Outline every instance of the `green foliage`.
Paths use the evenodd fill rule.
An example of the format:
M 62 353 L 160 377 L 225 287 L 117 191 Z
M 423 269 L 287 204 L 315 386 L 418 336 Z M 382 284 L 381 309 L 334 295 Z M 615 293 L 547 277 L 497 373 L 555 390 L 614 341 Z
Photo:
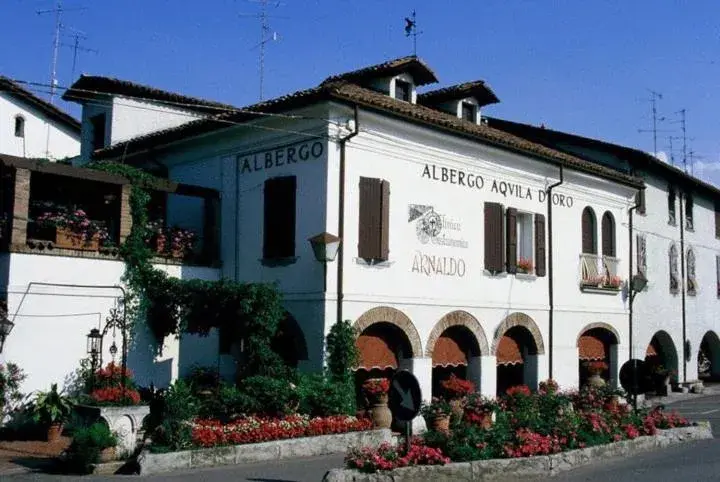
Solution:
M 90 426 L 78 428 L 73 432 L 73 441 L 67 452 L 66 462 L 69 470 L 78 473 L 86 474 L 92 472 L 92 465 L 97 464 L 100 456 L 100 452 L 104 449 L 117 446 L 118 442 L 117 436 L 113 434 L 105 423 L 98 422 Z
M 332 327 L 326 338 L 327 352 L 327 367 L 331 376 L 336 380 L 344 381 L 352 379 L 352 371 L 359 359 L 359 353 L 355 341 L 356 335 L 354 330 L 350 321 L 346 320 L 343 321 L 339 320 Z
M 216 419 L 225 422 L 235 419 L 248 412 L 248 407 L 255 404 L 252 400 L 235 386 L 230 384 L 222 383 L 212 395 L 199 397 L 198 417 L 208 419 Z
M 50 425 L 54 423 L 62 423 L 67 420 L 72 410 L 72 404 L 69 398 L 57 391 L 57 384 L 52 384 L 49 392 L 39 392 L 36 396 L 33 403 L 33 417 L 37 423 L 45 425 Z
M 356 414 L 356 406 L 354 386 L 351 381 L 330 379 L 322 374 L 309 374 L 301 377 L 298 388 L 300 399 L 299 412 L 311 416 L 352 415 Z
M 299 393 L 295 386 L 286 380 L 264 376 L 253 376 L 245 379 L 241 382 L 240 389 L 247 398 L 247 411 L 251 413 L 264 414 L 272 416 L 276 416 L 288 414 L 294 412 L 299 401 Z
M 22 400 L 24 396 L 20 391 L 20 384 L 28 377 L 20 367 L 14 363 L 9 362 L 5 364 L 0 364 L 0 420 L 3 420 Z
M 63 384 L 65 392 L 72 398 L 77 399 L 89 395 L 94 376 L 91 359 L 88 357 L 80 360 L 79 367 L 67 376 L 66 376 Z
M 177 380 L 165 393 L 161 409 L 162 417 L 159 427 L 155 431 L 154 442 L 174 450 L 181 450 L 190 446 L 192 441 L 192 429 L 190 423 L 197 415 L 198 405 L 189 385 L 181 380 Z

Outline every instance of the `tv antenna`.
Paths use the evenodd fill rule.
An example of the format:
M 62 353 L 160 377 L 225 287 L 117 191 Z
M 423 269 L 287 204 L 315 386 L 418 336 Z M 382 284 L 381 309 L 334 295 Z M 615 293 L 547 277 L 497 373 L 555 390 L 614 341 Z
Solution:
M 276 16 L 268 14 L 268 0 L 246 0 L 250 2 L 260 4 L 260 12 L 255 14 L 247 14 L 241 13 L 240 17 L 250 17 L 260 19 L 260 42 L 252 48 L 259 47 L 259 88 L 260 94 L 259 98 L 261 102 L 264 97 L 264 81 L 265 59 L 265 47 L 268 42 L 280 40 L 277 32 L 272 30 L 269 23 L 269 18 L 288 18 L 286 17 Z M 285 4 L 278 2 L 272 2 L 272 6 L 276 8 Z
M 71 83 L 74 80 L 78 57 L 78 52 L 98 53 L 98 50 L 90 48 L 83 47 L 79 44 L 84 40 L 87 40 L 87 35 L 82 31 L 69 27 L 66 29 L 73 31 L 67 35 L 73 38 L 73 43 L 61 43 L 61 46 L 68 47 L 73 49 L 73 57 L 71 75 Z
M 669 144 L 669 149 L 670 161 L 671 165 L 675 166 L 675 157 L 674 150 L 673 141 L 682 139 L 682 137 L 678 136 L 669 136 L 667 137 Z
M 62 28 L 64 27 L 62 23 L 62 16 L 63 12 L 72 11 L 86 10 L 85 7 L 64 8 L 62 4 L 62 0 L 56 0 L 55 8 L 35 11 L 39 15 L 55 13 L 55 24 L 53 44 L 51 68 L 50 91 L 50 104 L 54 103 L 55 92 L 57 84 L 57 70 L 58 52 L 60 44 L 60 33 Z
M 658 153 L 657 140 L 657 136 L 658 132 L 672 132 L 665 130 L 658 130 L 657 124 L 667 119 L 663 116 L 658 116 L 658 111 L 657 107 L 658 101 L 664 98 L 662 94 L 654 90 L 648 89 L 651 95 L 650 99 L 648 99 L 651 105 L 652 125 L 652 129 L 638 129 L 638 133 L 646 133 L 651 132 L 653 135 L 653 156 L 657 157 Z
M 406 37 L 413 36 L 413 56 L 417 57 L 417 36 L 423 33 L 422 31 L 418 31 L 417 27 L 416 12 L 413 8 L 413 10 L 410 17 L 405 17 L 405 33 Z

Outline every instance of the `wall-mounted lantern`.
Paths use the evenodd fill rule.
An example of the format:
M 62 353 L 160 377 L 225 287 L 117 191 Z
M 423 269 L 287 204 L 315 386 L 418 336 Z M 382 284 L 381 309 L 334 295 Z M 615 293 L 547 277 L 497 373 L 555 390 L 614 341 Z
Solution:
M 341 240 L 339 237 L 327 232 L 323 232 L 308 239 L 312 247 L 316 259 L 320 262 L 325 263 L 334 261 L 338 252 Z
M 13 322 L 9 320 L 3 313 L 0 317 L 0 353 L 2 353 L 3 348 L 7 337 L 8 337 L 14 326 Z
M 646 277 L 641 273 L 632 276 L 631 283 L 631 289 L 635 292 L 641 292 L 647 285 L 648 281 Z

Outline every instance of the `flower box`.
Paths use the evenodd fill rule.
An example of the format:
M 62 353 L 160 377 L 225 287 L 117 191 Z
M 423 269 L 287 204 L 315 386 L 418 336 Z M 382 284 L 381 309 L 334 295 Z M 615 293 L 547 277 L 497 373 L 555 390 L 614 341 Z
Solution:
M 56 247 L 90 251 L 95 251 L 99 250 L 100 242 L 100 237 L 99 233 L 94 233 L 91 237 L 87 238 L 77 234 L 67 228 L 57 227 L 56 229 L 55 242 Z

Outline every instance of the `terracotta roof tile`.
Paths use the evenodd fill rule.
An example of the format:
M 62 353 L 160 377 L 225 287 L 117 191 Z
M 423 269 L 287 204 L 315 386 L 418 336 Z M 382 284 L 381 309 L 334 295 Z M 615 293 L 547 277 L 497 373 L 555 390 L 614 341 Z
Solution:
M 423 85 L 437 82 L 438 80 L 434 73 L 425 62 L 415 56 L 408 56 L 400 58 L 362 68 L 357 70 L 328 77 L 323 83 L 327 83 L 339 81 L 345 81 L 361 83 L 371 79 L 382 77 L 391 76 L 406 72 L 413 76 L 416 85 Z
M 495 94 L 488 84 L 481 80 L 477 80 L 426 92 L 418 95 L 418 103 L 429 106 L 435 106 L 441 103 L 451 100 L 457 100 L 469 97 L 475 97 L 481 106 L 487 105 L 500 102 Z

